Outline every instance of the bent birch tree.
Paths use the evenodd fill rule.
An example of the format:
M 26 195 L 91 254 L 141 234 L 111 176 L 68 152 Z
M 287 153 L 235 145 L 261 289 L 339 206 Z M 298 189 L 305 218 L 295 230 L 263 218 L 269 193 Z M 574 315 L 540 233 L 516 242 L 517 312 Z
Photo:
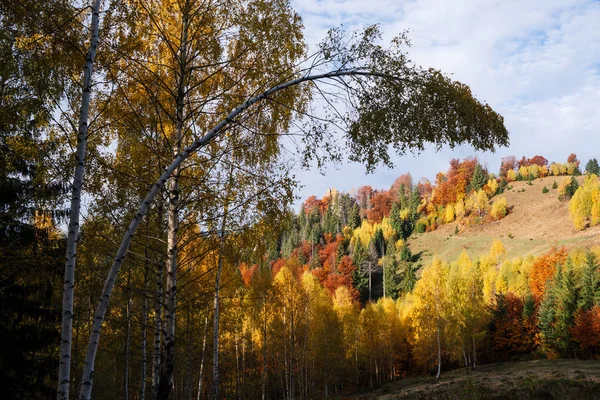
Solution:
M 348 152 L 350 160 L 363 162 L 370 171 L 378 164 L 392 165 L 389 151 L 392 146 L 397 154 L 423 150 L 426 143 L 433 143 L 438 149 L 445 145 L 469 144 L 479 150 L 494 150 L 496 146 L 508 144 L 508 134 L 501 117 L 488 106 L 476 100 L 466 85 L 453 81 L 437 70 L 424 70 L 411 64 L 402 48 L 408 43 L 403 35 L 397 38 L 390 49 L 384 49 L 376 43 L 379 37 L 378 27 L 369 27 L 349 40 L 341 30 L 332 30 L 307 68 L 291 72 L 273 85 L 234 108 L 203 136 L 195 140 L 181 151 L 152 186 L 131 221 L 124 235 L 105 282 L 101 297 L 95 312 L 83 370 L 79 399 L 91 399 L 95 363 L 102 327 L 116 280 L 132 239 L 156 196 L 173 174 L 190 156 L 232 128 L 243 127 L 244 114 L 260 103 L 277 107 L 277 94 L 301 85 L 314 96 L 323 99 L 324 117 L 311 115 L 301 110 L 294 110 L 303 118 L 302 139 L 305 146 L 302 153 L 305 166 L 315 160 L 320 167 L 327 160 L 341 161 L 342 148 Z M 347 146 L 339 146 L 331 132 L 332 126 L 342 132 Z M 335 107 L 336 99 L 340 99 L 340 93 L 345 95 L 344 105 L 348 111 L 342 112 Z

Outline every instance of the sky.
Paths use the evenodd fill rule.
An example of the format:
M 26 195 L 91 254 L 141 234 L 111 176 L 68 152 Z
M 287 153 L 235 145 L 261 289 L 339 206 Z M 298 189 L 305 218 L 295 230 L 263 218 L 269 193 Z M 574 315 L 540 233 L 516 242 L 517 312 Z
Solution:
M 364 166 L 353 163 L 331 166 L 322 173 L 316 170 L 299 170 L 296 175 L 304 186 L 298 192 L 297 209 L 302 200 L 313 194 L 320 197 L 331 187 L 347 192 L 367 184 L 379 189 L 388 189 L 398 175 L 410 172 L 414 180 L 426 177 L 433 181 L 436 173 L 447 170 L 450 159 L 475 156 L 494 173 L 498 171 L 501 157 L 510 155 L 531 157 L 539 153 L 550 161 L 564 162 L 573 151 L 584 164 L 592 157 L 600 158 L 600 2 L 586 0 L 395 0 L 292 0 L 292 5 L 303 19 L 305 39 L 310 47 L 319 44 L 329 28 L 342 26 L 349 31 L 371 24 L 380 24 L 386 42 L 399 33 L 408 30 L 412 46 L 409 50 L 410 59 L 423 67 L 439 69 L 471 87 L 473 93 L 479 100 L 487 102 L 502 115 L 510 135 L 510 146 L 498 149 L 496 153 L 478 152 L 467 146 L 435 152 L 429 149 L 417 156 L 409 155 L 394 158 L 394 169 L 382 167 L 367 175 Z

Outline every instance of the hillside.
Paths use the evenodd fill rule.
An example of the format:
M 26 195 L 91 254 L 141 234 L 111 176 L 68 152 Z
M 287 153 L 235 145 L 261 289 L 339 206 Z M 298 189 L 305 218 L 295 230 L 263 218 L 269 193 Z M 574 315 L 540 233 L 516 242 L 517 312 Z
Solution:
M 538 360 L 525 362 L 500 363 L 480 366 L 467 376 L 464 369 L 459 369 L 442 374 L 438 383 L 432 377 L 402 379 L 385 385 L 375 391 L 350 397 L 354 400 L 375 399 L 379 400 L 428 399 L 473 399 L 600 399 L 600 362 L 594 361 L 566 360 Z
M 600 225 L 580 232 L 575 229 L 569 217 L 568 201 L 562 202 L 558 200 L 557 189 L 551 189 L 555 179 L 559 184 L 564 177 L 547 177 L 533 180 L 531 186 L 525 181 L 509 183 L 510 190 L 493 198 L 492 202 L 501 197 L 506 197 L 508 205 L 512 208 L 510 214 L 498 221 L 462 228 L 458 235 L 454 235 L 456 227 L 455 223 L 443 225 L 435 231 L 422 234 L 414 234 L 408 241 L 413 253 L 421 253 L 423 261 L 427 262 L 436 254 L 446 260 L 453 260 L 465 249 L 471 257 L 486 253 L 494 239 L 501 239 L 506 249 L 508 258 L 529 255 L 535 255 L 545 252 L 553 245 L 569 247 L 600 243 Z M 544 186 L 550 191 L 545 194 L 541 193 Z M 577 181 L 583 182 L 583 175 Z

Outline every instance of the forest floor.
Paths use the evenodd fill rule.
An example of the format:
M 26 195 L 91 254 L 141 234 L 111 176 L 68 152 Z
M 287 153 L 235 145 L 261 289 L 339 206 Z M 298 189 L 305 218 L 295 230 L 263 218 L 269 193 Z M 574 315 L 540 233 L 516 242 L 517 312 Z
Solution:
M 562 360 L 536 360 L 524 362 L 511 362 L 482 365 L 467 375 L 464 368 L 443 373 L 437 383 L 433 377 L 424 377 L 408 378 L 384 385 L 380 388 L 367 393 L 359 394 L 346 398 L 354 400 L 376 399 L 381 400 L 404 400 L 413 399 L 417 400 L 434 399 L 438 400 L 463 399 L 467 400 L 490 399 L 500 400 L 543 399 L 579 400 L 600 399 L 600 361 Z
M 491 199 L 492 203 L 502 197 L 506 198 L 511 213 L 499 221 L 491 222 L 460 228 L 459 234 L 455 234 L 457 223 L 443 225 L 435 231 L 422 234 L 414 234 L 408 242 L 413 254 L 420 254 L 425 265 L 435 254 L 447 261 L 455 260 L 464 249 L 473 259 L 488 252 L 494 239 L 500 239 L 507 251 L 507 258 L 511 259 L 516 257 L 541 254 L 553 246 L 564 246 L 568 248 L 600 244 L 600 225 L 581 231 L 575 229 L 569 216 L 568 201 L 561 202 L 558 198 L 558 189 L 551 189 L 554 181 L 560 184 L 565 177 L 549 177 L 533 180 L 530 186 L 526 181 L 509 183 L 511 189 Z M 543 186 L 549 189 L 548 193 L 542 193 Z M 585 177 L 581 176 L 577 179 L 581 184 Z

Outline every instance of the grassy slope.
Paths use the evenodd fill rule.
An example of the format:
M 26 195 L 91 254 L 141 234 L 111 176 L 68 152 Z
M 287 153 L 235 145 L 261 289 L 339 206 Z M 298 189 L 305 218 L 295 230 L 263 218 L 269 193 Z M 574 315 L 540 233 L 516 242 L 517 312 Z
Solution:
M 480 366 L 467 376 L 464 369 L 452 371 L 442 374 L 440 381 L 436 383 L 434 378 L 430 377 L 401 379 L 366 394 L 356 395 L 350 398 L 357 400 L 376 399 L 380 400 L 437 399 L 508 399 L 512 400 L 523 399 L 600 399 L 600 361 L 562 360 L 537 360 L 525 362 L 501 363 Z
M 506 197 L 508 205 L 512 208 L 511 213 L 499 221 L 465 228 L 458 235 L 454 235 L 456 224 L 446 224 L 433 232 L 415 235 L 408 240 L 413 253 L 422 252 L 423 260 L 426 264 L 435 253 L 447 261 L 456 259 L 463 250 L 467 251 L 472 258 L 488 252 L 493 240 L 500 239 L 506 248 L 508 259 L 531 254 L 536 255 L 544 252 L 554 245 L 571 247 L 600 244 L 600 226 L 580 231 L 575 230 L 569 217 L 568 202 L 559 202 L 556 189 L 551 189 L 555 179 L 559 184 L 564 177 L 547 177 L 532 181 L 532 187 L 525 182 L 511 182 L 512 189 L 499 196 L 493 197 L 492 202 L 500 197 Z M 543 194 L 541 189 L 545 186 L 549 189 L 549 193 Z M 583 182 L 583 177 L 578 177 L 579 182 Z M 508 237 L 509 233 L 513 235 L 512 239 Z M 526 192 L 520 192 L 523 187 Z

